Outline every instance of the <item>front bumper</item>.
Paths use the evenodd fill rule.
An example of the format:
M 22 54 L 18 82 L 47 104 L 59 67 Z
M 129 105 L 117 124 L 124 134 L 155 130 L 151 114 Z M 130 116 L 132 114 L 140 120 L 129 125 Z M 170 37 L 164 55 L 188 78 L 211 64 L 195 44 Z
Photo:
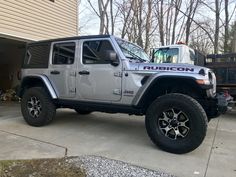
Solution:
M 213 97 L 215 98 L 200 99 L 197 101 L 201 104 L 207 115 L 208 119 L 209 120 L 213 118 L 217 118 L 220 114 L 224 113 L 228 110 L 227 109 L 228 104 L 225 98 Z

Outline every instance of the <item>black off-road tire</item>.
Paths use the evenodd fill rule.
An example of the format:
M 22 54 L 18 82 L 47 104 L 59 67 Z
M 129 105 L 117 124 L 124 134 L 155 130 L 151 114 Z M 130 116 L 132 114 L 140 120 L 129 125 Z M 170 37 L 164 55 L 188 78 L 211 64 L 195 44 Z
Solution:
M 21 103 L 21 111 L 23 116 L 25 120 L 29 125 L 38 127 L 41 126 L 49 124 L 53 120 L 54 116 L 55 118 L 56 108 L 49 95 L 44 89 L 45 88 L 37 87 L 33 87 L 26 90 L 23 95 Z M 40 111 L 36 117 L 33 116 L 34 112 L 30 111 L 30 108 L 33 107 L 31 103 L 32 101 L 37 99 L 39 101 L 40 107 L 35 109 L 40 110 Z
M 179 154 L 187 153 L 194 150 L 201 144 L 204 139 L 206 135 L 207 127 L 208 120 L 205 112 L 201 105 L 194 99 L 189 96 L 181 94 L 175 93 L 171 93 L 157 98 L 149 107 L 146 114 L 145 123 L 147 132 L 151 140 L 160 148 L 168 152 Z M 171 121 L 176 117 L 177 113 L 178 112 L 179 121 Z M 176 129 L 176 125 L 180 125 L 180 121 L 184 127 L 180 126 Z M 169 125 L 167 129 L 165 125 Z M 179 133 L 181 129 L 181 135 Z M 174 114 L 175 116 L 170 116 Z
M 80 109 L 78 108 L 73 109 L 79 114 L 84 115 L 92 113 L 92 111 Z

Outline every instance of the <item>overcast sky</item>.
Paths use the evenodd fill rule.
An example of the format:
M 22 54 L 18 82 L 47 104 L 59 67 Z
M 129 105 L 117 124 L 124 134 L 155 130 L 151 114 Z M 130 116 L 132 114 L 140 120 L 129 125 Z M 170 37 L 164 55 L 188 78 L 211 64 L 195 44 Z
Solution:
M 98 34 L 99 30 L 99 20 L 98 18 L 92 10 L 91 12 L 91 8 L 87 2 L 87 0 L 82 0 L 80 6 L 79 11 L 80 9 L 79 16 L 79 21 L 80 31 L 80 35 L 89 35 Z
M 80 35 L 89 35 L 98 34 L 99 30 L 99 19 L 97 15 L 94 12 L 88 3 L 87 0 L 81 0 L 80 6 L 79 9 L 79 19 L 80 31 Z M 214 19 L 214 13 L 213 13 L 208 9 L 206 7 L 204 8 L 200 8 L 198 11 L 199 15 L 196 14 L 196 17 L 201 18 L 209 18 Z M 92 0 L 90 1 L 94 2 L 94 6 L 97 7 L 97 0 Z M 228 8 L 231 10 L 235 7 L 231 4 L 232 5 Z M 235 12 L 233 19 L 234 20 L 236 20 L 236 14 Z M 235 2 L 236 4 L 236 0 L 228 0 L 231 2 Z M 224 14 L 225 13 L 222 13 L 222 18 Z M 115 34 L 118 35 L 120 34 Z M 213 3 L 213 0 L 212 1 Z

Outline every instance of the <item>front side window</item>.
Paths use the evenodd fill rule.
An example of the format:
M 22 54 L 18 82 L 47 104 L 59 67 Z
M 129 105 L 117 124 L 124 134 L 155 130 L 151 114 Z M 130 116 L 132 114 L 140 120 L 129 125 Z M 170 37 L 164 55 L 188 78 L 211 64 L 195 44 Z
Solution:
M 177 48 L 159 48 L 161 49 L 154 50 L 154 63 L 177 63 L 178 61 L 179 49 Z
M 53 54 L 52 63 L 56 65 L 67 65 L 72 64 L 74 63 L 75 53 L 75 43 L 73 42 L 67 42 L 69 43 L 64 43 L 54 44 L 53 49 Z
M 109 58 L 107 58 L 106 52 L 109 51 L 114 51 L 114 50 L 110 42 L 111 41 L 105 40 L 97 40 L 93 41 L 85 41 L 83 44 L 83 54 L 82 59 L 84 64 L 110 64 Z

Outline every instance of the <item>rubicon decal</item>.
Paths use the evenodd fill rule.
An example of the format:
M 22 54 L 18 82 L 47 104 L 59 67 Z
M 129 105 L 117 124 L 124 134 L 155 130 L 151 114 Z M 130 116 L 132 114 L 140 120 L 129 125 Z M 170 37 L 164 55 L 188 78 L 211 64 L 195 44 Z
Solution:
M 146 70 L 152 70 L 167 71 L 179 71 L 190 72 L 194 72 L 194 68 L 186 67 L 175 67 L 161 66 L 144 66 L 143 69 Z

